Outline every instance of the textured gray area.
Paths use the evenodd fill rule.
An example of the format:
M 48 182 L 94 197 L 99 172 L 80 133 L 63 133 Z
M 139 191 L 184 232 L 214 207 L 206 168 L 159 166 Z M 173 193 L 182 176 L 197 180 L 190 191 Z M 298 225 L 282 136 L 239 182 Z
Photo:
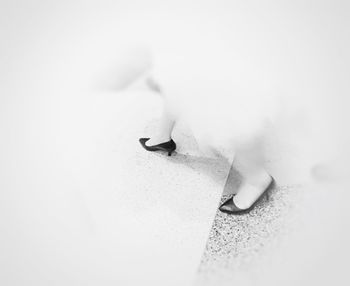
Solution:
M 202 259 L 199 269 L 199 273 L 196 285 L 232 285 L 236 282 L 247 284 L 247 279 L 239 277 L 243 274 L 244 277 L 249 277 L 249 281 L 253 280 L 259 270 L 259 262 L 268 254 L 272 247 L 278 245 L 283 239 L 293 228 L 298 220 L 295 219 L 296 201 L 300 195 L 301 188 L 297 186 L 279 186 L 277 181 L 276 187 L 268 192 L 258 203 L 250 213 L 242 215 L 228 215 L 218 211 L 217 212 Z M 230 174 L 227 180 L 223 195 L 221 200 L 222 202 L 236 192 L 238 186 L 240 181 L 240 176 L 234 168 L 231 168 Z

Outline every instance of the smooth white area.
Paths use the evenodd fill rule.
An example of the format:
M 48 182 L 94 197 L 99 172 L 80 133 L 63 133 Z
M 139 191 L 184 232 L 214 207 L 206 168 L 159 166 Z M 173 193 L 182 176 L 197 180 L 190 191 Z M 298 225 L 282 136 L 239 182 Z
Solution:
M 144 87 L 134 87 L 124 91 L 119 91 L 129 80 L 123 77 L 125 67 L 133 72 L 132 62 L 143 66 L 143 52 L 136 49 L 131 59 L 125 58 L 117 34 L 114 30 L 113 19 L 124 12 L 120 3 L 64 2 L 27 1 L 13 2 L 7 1 L 1 3 L 1 83 L 0 220 L 0 284 L 8 286 L 33 285 L 192 285 L 230 165 L 223 159 L 207 159 L 198 155 L 196 143 L 186 127 L 178 126 L 173 137 L 179 144 L 178 154 L 171 156 L 146 152 L 138 142 L 139 137 L 151 135 L 155 120 L 161 113 L 161 98 Z
M 1 280 L 4 285 L 75 285 L 79 284 L 90 285 L 162 285 L 165 280 L 167 285 L 190 285 L 194 278 L 230 165 L 223 159 L 214 160 L 198 156 L 194 140 L 185 129 L 177 129 L 174 138 L 179 144 L 178 154 L 169 157 L 165 154 L 156 154 L 147 152 L 141 148 L 137 138 L 152 134 L 152 121 L 161 111 L 161 100 L 159 96 L 146 91 L 122 92 L 94 92 L 62 89 L 32 96 L 30 102 L 26 102 L 25 94 L 16 94 L 20 100 L 8 110 L 7 120 L 12 120 L 12 125 L 6 124 L 8 134 L 2 150 L 1 179 Z M 45 73 L 38 79 L 45 79 Z M 21 117 L 17 116 L 20 109 Z

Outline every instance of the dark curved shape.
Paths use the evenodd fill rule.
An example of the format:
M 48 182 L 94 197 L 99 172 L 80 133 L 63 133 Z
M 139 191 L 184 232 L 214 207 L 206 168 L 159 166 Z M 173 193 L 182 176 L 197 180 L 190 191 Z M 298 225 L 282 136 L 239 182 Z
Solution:
M 242 209 L 236 206 L 233 200 L 234 195 L 230 198 L 226 200 L 223 204 L 220 205 L 219 210 L 222 212 L 229 214 L 244 214 L 250 212 L 254 207 L 261 199 L 264 195 L 268 193 L 268 191 L 272 189 L 275 185 L 275 181 L 273 177 L 270 183 L 263 193 L 260 196 L 252 205 L 252 206 L 247 209 Z
M 150 138 L 140 138 L 139 141 L 143 148 L 147 150 L 148 151 L 154 152 L 155 151 L 164 151 L 168 153 L 168 156 L 171 156 L 172 152 L 175 151 L 176 147 L 176 143 L 171 139 L 170 141 L 162 143 L 157 145 L 147 146 L 146 143 Z

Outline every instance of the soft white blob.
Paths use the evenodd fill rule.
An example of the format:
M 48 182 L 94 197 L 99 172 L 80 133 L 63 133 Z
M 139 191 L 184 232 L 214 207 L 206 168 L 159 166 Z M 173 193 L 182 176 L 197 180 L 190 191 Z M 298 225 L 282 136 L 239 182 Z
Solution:
M 185 3 L 180 2 L 173 6 L 158 5 L 129 11 L 121 21 L 129 32 L 130 37 L 145 45 L 153 55 L 153 66 L 151 74 L 160 85 L 166 98 L 166 105 L 191 127 L 200 145 L 210 145 L 215 148 L 231 149 L 267 134 L 299 150 L 303 158 L 302 165 L 306 162 L 311 165 L 346 158 L 346 145 L 349 140 L 348 131 L 342 127 L 347 118 L 346 106 L 348 85 L 347 81 L 349 58 L 345 47 L 349 46 L 348 30 L 344 28 L 346 17 L 344 4 L 331 5 L 325 2 L 316 6 L 300 1 L 283 4 L 277 1 L 269 1 L 268 5 L 259 1 L 249 1 L 242 3 L 229 3 L 225 1 L 206 2 L 199 4 L 195 2 Z

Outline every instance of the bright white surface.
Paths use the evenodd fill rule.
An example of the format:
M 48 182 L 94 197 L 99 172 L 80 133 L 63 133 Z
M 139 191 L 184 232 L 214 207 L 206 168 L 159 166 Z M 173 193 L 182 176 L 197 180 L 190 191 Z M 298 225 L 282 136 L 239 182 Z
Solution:
M 185 146 L 195 148 L 193 140 L 180 128 L 174 136 L 179 145 L 179 154 L 169 157 L 165 155 L 146 152 L 138 143 L 138 138 L 152 131 L 152 119 L 160 113 L 160 98 L 148 92 L 107 93 L 60 89 L 44 93 L 39 89 L 34 88 L 24 93 L 16 93 L 17 102 L 7 108 L 6 125 L 7 136 L 2 140 L 1 169 L 1 252 L 2 284 L 7 285 L 23 285 L 29 282 L 33 285 L 78 285 L 116 285 L 159 285 L 166 281 L 167 285 L 190 285 L 195 274 L 226 178 L 230 165 L 222 161 L 188 155 Z M 30 101 L 26 101 L 26 95 L 31 96 Z M 45 80 L 44 74 L 37 80 Z
M 102 29 L 111 23 L 101 21 L 118 13 L 118 6 L 110 2 L 113 12 L 95 3 L 76 2 L 52 3 L 41 1 L 12 3 L 8 1 L 1 4 L 1 63 L 0 68 L 1 86 L 0 215 L 0 283 L 7 286 L 34 285 L 190 285 L 194 278 L 230 165 L 222 160 L 207 159 L 193 155 L 196 145 L 185 129 L 178 128 L 174 136 L 179 145 L 179 153 L 171 157 L 147 152 L 138 144 L 138 138 L 149 134 L 154 126 L 154 118 L 159 116 L 161 106 L 159 96 L 143 90 L 116 92 L 113 88 L 122 86 L 129 80 L 118 76 L 124 60 L 130 63 L 116 47 L 119 41 L 112 38 L 113 46 L 108 44 L 114 29 L 113 24 L 108 31 Z M 117 70 L 109 71 L 110 65 Z

